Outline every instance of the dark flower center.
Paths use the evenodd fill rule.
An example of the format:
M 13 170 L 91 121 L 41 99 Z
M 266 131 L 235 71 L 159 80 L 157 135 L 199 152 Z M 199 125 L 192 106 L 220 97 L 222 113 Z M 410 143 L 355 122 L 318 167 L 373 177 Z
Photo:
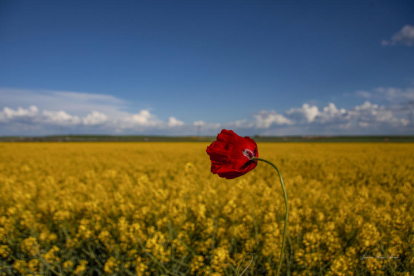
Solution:
M 249 159 L 253 159 L 251 158 L 255 156 L 254 155 L 252 151 L 248 149 L 244 149 L 243 152 L 243 154 Z

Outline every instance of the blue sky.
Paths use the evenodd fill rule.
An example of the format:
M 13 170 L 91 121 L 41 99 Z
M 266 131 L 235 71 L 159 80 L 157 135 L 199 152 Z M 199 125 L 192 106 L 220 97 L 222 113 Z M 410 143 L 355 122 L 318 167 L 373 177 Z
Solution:
M 242 135 L 307 135 L 414 134 L 414 1 L 142 1 L 0 1 L 0 135 L 39 135 L 76 133 L 194 135 L 198 125 L 203 135 L 216 135 L 223 128 L 232 129 Z

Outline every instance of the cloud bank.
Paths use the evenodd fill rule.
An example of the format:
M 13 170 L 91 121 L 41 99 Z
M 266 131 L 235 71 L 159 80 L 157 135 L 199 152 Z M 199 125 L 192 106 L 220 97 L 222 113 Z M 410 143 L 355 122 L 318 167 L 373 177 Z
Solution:
M 216 135 L 222 128 L 231 129 L 243 135 L 331 135 L 414 134 L 414 88 L 391 88 L 380 87 L 369 91 L 356 91 L 354 95 L 362 99 L 363 103 L 347 109 L 338 107 L 332 102 L 321 108 L 305 102 L 301 107 L 292 107 L 281 113 L 273 110 L 261 110 L 247 118 L 223 123 L 208 122 L 201 120 L 195 120 L 191 122 L 185 122 L 171 115 L 167 120 L 161 120 L 147 108 L 134 113 L 123 111 L 126 102 L 113 96 L 72 92 L 52 92 L 47 94 L 39 93 L 41 100 L 54 98 L 54 105 L 41 107 L 36 105 L 21 106 L 16 108 L 5 106 L 0 109 L 0 135 L 4 136 L 13 135 L 86 134 L 110 134 L 195 135 L 199 130 L 201 135 Z M 24 94 L 34 96 L 37 92 L 18 90 Z M 386 104 L 380 105 L 373 102 L 383 100 Z

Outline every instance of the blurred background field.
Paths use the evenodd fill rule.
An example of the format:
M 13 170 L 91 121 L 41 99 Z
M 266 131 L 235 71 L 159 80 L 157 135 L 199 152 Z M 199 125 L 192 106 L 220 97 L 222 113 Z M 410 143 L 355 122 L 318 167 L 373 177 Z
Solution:
M 276 171 L 268 164 L 262 163 L 246 175 L 232 180 L 223 179 L 210 173 L 210 160 L 205 151 L 210 142 L 190 143 L 169 143 L 148 141 L 147 143 L 0 143 L 0 272 L 4 275 L 236 275 L 237 267 L 247 253 L 253 253 L 254 259 L 245 275 L 274 275 L 280 252 L 285 210 L 282 192 Z M 414 143 L 266 143 L 258 142 L 259 157 L 269 160 L 278 166 L 284 178 L 289 201 L 289 224 L 287 244 L 280 275 L 409 275 L 414 269 L 414 209 L 413 205 L 414 165 Z M 243 261 L 243 269 L 252 258 L 249 254 Z

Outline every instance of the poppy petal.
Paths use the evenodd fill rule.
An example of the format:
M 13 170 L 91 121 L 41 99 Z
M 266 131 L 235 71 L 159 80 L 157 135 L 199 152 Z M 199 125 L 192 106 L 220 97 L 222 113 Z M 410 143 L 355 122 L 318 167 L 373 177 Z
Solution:
M 245 174 L 253 169 L 257 166 L 257 162 L 251 160 L 252 157 L 258 157 L 257 143 L 249 137 L 242 137 L 230 130 L 223 129 L 217 136 L 217 140 L 213 142 L 209 147 L 208 145 L 206 152 L 209 154 L 211 162 L 211 172 L 228 179 L 232 179 Z

